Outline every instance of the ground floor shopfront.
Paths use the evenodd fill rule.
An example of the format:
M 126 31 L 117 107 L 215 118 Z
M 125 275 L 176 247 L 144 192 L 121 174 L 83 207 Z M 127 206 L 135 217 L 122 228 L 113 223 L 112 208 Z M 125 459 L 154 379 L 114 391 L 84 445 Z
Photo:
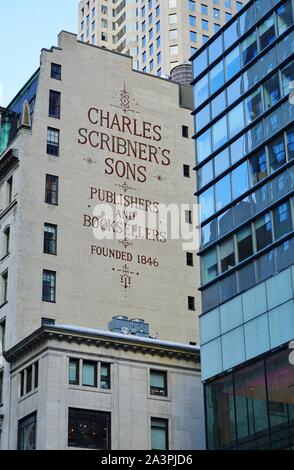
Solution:
M 209 449 L 236 449 L 240 450 L 287 449 L 294 449 L 294 363 L 292 359 L 293 353 L 288 344 L 281 348 L 264 356 L 242 365 L 229 373 L 206 383 L 205 388 L 207 444 Z

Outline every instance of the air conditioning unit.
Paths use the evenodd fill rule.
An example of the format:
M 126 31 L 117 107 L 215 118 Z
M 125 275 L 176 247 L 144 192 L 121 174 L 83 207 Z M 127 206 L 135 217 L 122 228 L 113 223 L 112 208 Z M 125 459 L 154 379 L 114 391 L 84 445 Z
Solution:
M 110 331 L 125 334 L 147 337 L 149 337 L 149 324 L 145 323 L 144 319 L 136 318 L 129 320 L 128 316 L 118 315 L 112 318 L 111 322 L 109 322 L 108 327 Z

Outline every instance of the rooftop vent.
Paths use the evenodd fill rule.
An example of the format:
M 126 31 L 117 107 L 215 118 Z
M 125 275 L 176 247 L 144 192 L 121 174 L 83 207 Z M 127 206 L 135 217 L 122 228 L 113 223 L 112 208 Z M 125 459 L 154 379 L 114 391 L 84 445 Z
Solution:
M 127 335 L 132 335 L 145 337 L 149 337 L 149 324 L 145 323 L 144 319 L 136 318 L 129 320 L 127 316 L 114 316 L 111 322 L 109 322 L 108 327 L 110 331 L 120 333 Z

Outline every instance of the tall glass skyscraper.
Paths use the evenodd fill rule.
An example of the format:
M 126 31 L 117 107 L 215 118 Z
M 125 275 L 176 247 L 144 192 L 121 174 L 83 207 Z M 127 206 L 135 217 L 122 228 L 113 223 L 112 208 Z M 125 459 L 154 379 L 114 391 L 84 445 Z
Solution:
M 294 0 L 256 0 L 250 2 L 192 57 L 194 74 L 196 167 L 198 180 L 197 193 L 201 206 L 201 279 L 202 305 L 201 326 L 202 374 L 205 390 L 207 441 L 208 449 L 294 449 L 294 363 L 291 349 L 294 332 L 294 247 L 293 231 L 294 211 L 294 107 L 291 93 L 294 77 L 294 39 Z

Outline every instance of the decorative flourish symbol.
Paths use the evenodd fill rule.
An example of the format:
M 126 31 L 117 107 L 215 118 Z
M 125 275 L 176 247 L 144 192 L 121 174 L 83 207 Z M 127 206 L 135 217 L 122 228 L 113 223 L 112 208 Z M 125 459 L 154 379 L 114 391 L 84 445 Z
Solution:
M 119 243 L 123 245 L 126 250 L 129 247 L 133 246 L 133 243 L 125 237 L 125 239 L 123 240 L 119 240 Z
M 132 282 L 132 275 L 136 275 L 139 276 L 139 273 L 137 273 L 130 271 L 130 269 L 126 264 L 121 268 L 123 269 L 117 269 L 116 271 L 120 273 L 120 285 L 124 288 L 125 292 L 129 289 L 131 288 Z M 113 268 L 113 271 L 115 271 L 115 268 Z
M 128 190 L 129 191 L 133 190 L 132 191 L 136 190 L 136 188 L 131 187 L 125 182 L 122 184 L 116 184 L 115 186 L 120 188 L 124 190 L 125 194 Z
M 128 91 L 126 89 L 126 85 L 124 81 L 124 86 L 123 90 L 120 91 L 121 98 L 120 99 L 121 106 L 122 110 L 126 113 L 129 110 L 130 106 L 130 95 Z
M 131 106 L 135 107 L 139 106 L 135 99 L 131 97 L 131 93 L 127 90 L 125 81 L 124 84 L 123 89 L 119 92 L 114 94 L 112 98 L 116 100 L 117 102 L 118 96 L 119 93 L 119 106 L 117 105 L 110 105 L 112 106 L 120 109 L 125 113 L 139 113 L 133 109 L 131 109 Z
M 160 182 L 166 181 L 166 177 L 165 179 L 164 177 L 160 175 L 156 175 L 155 177 L 154 175 L 154 179 Z
M 86 161 L 89 165 L 93 165 L 96 164 L 96 160 L 90 157 L 86 158 L 84 158 L 83 161 Z

